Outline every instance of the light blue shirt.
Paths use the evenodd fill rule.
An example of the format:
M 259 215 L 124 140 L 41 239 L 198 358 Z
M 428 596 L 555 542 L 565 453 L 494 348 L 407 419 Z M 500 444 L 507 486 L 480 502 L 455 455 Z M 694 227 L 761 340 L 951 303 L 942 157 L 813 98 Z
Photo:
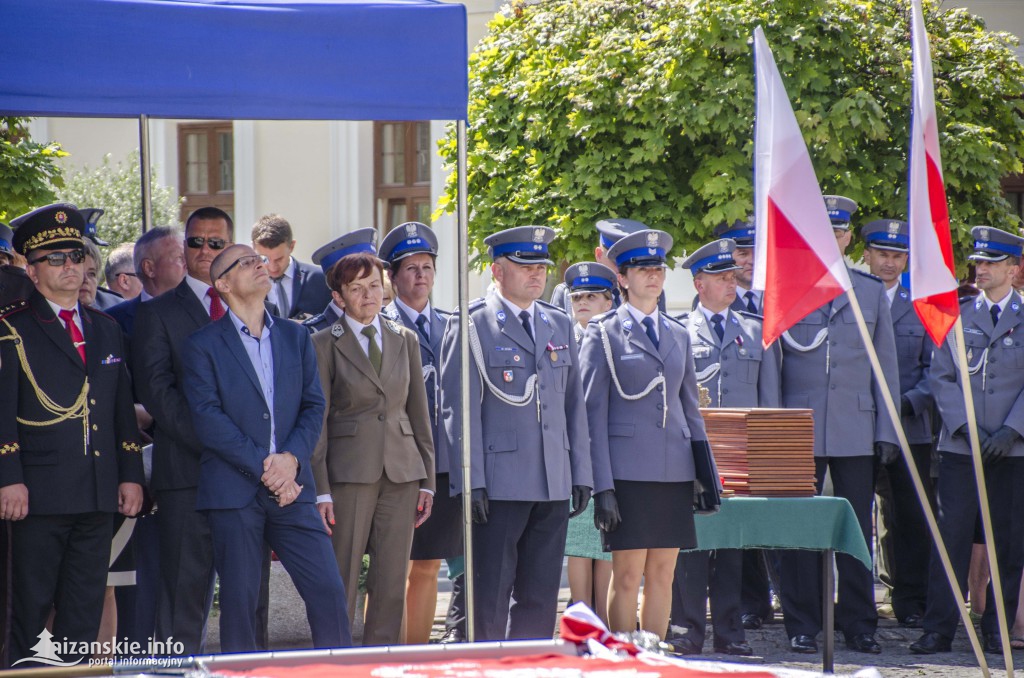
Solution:
M 269 453 L 277 453 L 276 446 L 274 409 L 274 367 L 271 342 L 271 329 L 274 321 L 269 313 L 264 312 L 264 326 L 261 334 L 258 338 L 252 335 L 250 331 L 229 308 L 227 313 L 239 334 L 243 346 L 259 381 L 264 399 L 270 414 L 270 428 Z

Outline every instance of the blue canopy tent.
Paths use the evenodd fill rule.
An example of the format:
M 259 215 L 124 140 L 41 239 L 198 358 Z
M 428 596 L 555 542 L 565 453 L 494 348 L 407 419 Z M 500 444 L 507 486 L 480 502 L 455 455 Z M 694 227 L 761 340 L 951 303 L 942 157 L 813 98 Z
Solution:
M 456 120 L 458 125 L 458 239 L 460 308 L 465 317 L 468 293 L 465 126 L 468 99 L 466 14 L 464 6 L 431 0 L 53 0 L 0 0 L 0 12 L 5 30 L 0 45 L 0 114 L 10 116 L 134 117 L 139 119 L 145 228 L 149 223 L 148 118 L 375 120 Z M 468 340 L 463 336 L 463 393 L 468 393 Z M 464 484 L 469 486 L 468 439 L 466 435 Z M 472 586 L 471 565 L 467 556 L 467 586 Z M 471 535 L 467 524 L 467 554 L 471 554 Z

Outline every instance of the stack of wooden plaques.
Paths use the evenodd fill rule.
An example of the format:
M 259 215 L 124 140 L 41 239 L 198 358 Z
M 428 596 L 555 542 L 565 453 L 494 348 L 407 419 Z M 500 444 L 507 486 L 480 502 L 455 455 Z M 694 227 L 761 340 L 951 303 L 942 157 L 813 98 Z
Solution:
M 802 497 L 815 495 L 815 468 L 813 452 L 813 412 L 809 409 L 723 408 L 701 409 L 709 441 L 727 495 L 778 497 Z

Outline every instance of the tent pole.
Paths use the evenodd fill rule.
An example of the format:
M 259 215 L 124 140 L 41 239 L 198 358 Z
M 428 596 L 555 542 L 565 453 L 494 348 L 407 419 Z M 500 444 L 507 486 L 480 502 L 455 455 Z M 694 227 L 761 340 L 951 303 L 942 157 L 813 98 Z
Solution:
M 457 174 L 458 188 L 457 195 L 458 295 L 459 300 L 460 384 L 462 479 L 462 506 L 464 541 L 464 586 L 466 602 L 466 639 L 470 642 L 475 642 L 475 599 L 472 522 L 472 493 L 470 417 L 470 359 L 468 329 L 468 313 L 469 293 L 468 283 L 469 269 L 467 146 L 467 122 L 460 119 L 457 123 Z
M 139 120 L 140 164 L 141 193 L 142 201 L 142 233 L 146 232 L 152 227 L 151 180 L 150 145 L 148 115 L 141 113 Z

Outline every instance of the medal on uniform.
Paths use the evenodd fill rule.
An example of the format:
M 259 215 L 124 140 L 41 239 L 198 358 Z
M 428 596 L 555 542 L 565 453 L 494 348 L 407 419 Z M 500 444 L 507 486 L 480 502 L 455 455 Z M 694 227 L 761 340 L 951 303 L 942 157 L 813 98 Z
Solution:
M 518 362 L 521 360 L 520 356 L 517 354 L 513 356 L 513 361 Z
M 552 362 L 556 362 L 558 358 L 558 355 L 556 351 L 551 351 L 550 354 L 550 358 Z
M 513 377 L 514 375 L 513 370 L 503 370 L 502 374 L 504 382 L 509 383 L 513 382 Z
M 1004 338 L 1003 342 L 1004 346 L 1009 347 L 1013 346 L 1013 341 L 1011 337 L 1008 336 Z
M 969 349 L 967 353 L 967 360 L 972 362 L 973 358 L 973 349 Z
M 738 351 L 739 355 L 743 356 L 747 355 L 747 349 L 741 347 Z

